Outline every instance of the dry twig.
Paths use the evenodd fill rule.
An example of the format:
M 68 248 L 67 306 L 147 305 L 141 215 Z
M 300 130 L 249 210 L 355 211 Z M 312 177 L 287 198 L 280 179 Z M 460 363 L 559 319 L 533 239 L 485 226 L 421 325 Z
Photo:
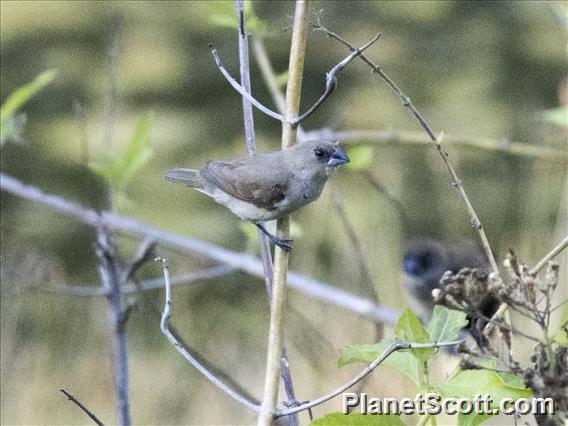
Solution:
M 208 370 L 181 344 L 169 328 L 169 322 L 171 318 L 171 287 L 169 269 L 166 259 L 160 258 L 155 258 L 162 263 L 165 285 L 165 303 L 160 324 L 161 330 L 168 340 L 174 347 L 186 360 L 212 383 L 224 392 L 246 407 L 256 412 L 259 410 L 259 406 L 250 401 L 229 387 Z
M 92 411 L 91 411 L 83 404 L 71 394 L 64 389 L 63 388 L 59 390 L 71 401 L 75 404 L 94 422 L 98 425 L 100 426 L 104 426 L 103 422 L 98 419 Z

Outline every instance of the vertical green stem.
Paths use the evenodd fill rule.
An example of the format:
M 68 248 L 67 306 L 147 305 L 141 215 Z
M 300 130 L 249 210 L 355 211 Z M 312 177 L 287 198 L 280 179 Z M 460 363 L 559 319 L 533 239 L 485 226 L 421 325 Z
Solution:
M 283 317 L 283 309 L 285 305 L 287 275 L 289 259 L 289 253 L 275 246 L 274 273 L 268 348 L 263 401 L 257 424 L 265 426 L 271 425 L 278 397 L 282 341 Z M 302 80 L 307 34 L 307 0 L 297 0 L 295 10 L 290 56 L 288 80 L 286 94 L 286 106 L 285 115 L 288 120 L 298 114 L 300 104 Z M 286 121 L 283 125 L 282 138 L 282 149 L 286 149 L 294 145 L 296 141 L 296 128 Z M 281 238 L 287 238 L 289 234 L 289 216 L 277 220 L 277 235 Z

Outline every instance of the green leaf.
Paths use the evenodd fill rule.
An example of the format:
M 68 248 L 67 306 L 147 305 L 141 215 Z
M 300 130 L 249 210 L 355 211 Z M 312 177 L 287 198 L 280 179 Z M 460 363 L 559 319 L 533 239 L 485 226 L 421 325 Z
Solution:
M 356 170 L 368 168 L 370 166 L 373 159 L 373 148 L 369 146 L 363 145 L 359 145 L 353 147 L 349 149 L 349 157 L 350 161 L 347 165 L 347 167 Z
M 394 339 L 386 339 L 378 343 L 367 345 L 354 345 L 343 348 L 340 352 L 340 357 L 338 361 L 338 366 L 342 367 L 349 364 L 358 362 L 371 363 L 393 343 Z M 382 362 L 381 366 L 385 366 L 393 369 L 407 376 L 417 385 L 419 385 L 419 377 L 418 366 L 415 358 L 411 353 L 398 351 L 393 353 Z
M 450 309 L 440 305 L 435 305 L 432 317 L 427 327 L 431 339 L 436 342 L 448 341 L 452 341 L 458 338 L 460 330 L 469 324 L 465 313 L 461 311 Z
M 407 308 L 399 318 L 397 325 L 394 331 L 395 337 L 408 342 L 423 343 L 429 343 L 433 341 L 427 330 L 425 329 L 420 321 L 411 310 Z M 424 362 L 434 356 L 436 352 L 436 348 L 424 348 L 420 349 L 411 349 L 409 350 L 419 361 Z
M 125 148 L 122 153 L 114 158 L 110 158 L 102 162 L 91 163 L 89 166 L 94 172 L 108 180 L 111 185 L 114 199 L 113 201 L 119 210 L 127 210 L 133 206 L 126 193 L 126 188 L 153 155 L 153 149 L 149 140 L 150 126 L 152 119 L 152 113 L 144 113 L 138 120 L 132 137 Z
M 489 419 L 494 415 L 490 414 L 479 414 L 475 412 L 469 414 L 458 413 L 458 426 L 476 426 L 484 422 Z
M 0 144 L 3 144 L 8 138 L 12 129 L 7 125 L 19 108 L 20 108 L 32 97 L 53 80 L 57 74 L 57 70 L 49 70 L 40 74 L 31 82 L 20 87 L 10 94 L 0 109 Z
M 493 371 L 483 370 L 467 370 L 461 372 L 445 384 L 439 386 L 439 389 L 444 397 L 452 397 L 473 399 L 478 394 L 489 394 L 494 404 L 498 401 L 504 398 L 510 398 L 514 399 L 523 398 L 527 398 L 532 395 L 532 391 L 520 384 L 519 379 L 515 379 L 507 374 L 504 379 L 500 374 Z
M 380 414 L 364 415 L 360 413 L 353 413 L 348 415 L 338 412 L 327 414 L 323 417 L 313 421 L 308 425 L 313 426 L 388 426 L 405 426 L 399 416 L 395 415 Z
M 509 387 L 524 390 L 526 390 L 526 387 L 523 378 L 518 375 L 511 373 L 503 372 L 499 372 L 501 373 L 497 373 L 505 385 Z

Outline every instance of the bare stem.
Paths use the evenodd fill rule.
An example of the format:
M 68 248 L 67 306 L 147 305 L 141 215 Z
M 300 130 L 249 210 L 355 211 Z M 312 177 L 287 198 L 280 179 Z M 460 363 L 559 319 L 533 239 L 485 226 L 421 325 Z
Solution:
M 256 412 L 259 412 L 259 406 L 245 398 L 229 387 L 203 366 L 176 338 L 169 328 L 169 321 L 171 318 L 171 308 L 172 304 L 171 297 L 171 287 L 169 269 L 166 259 L 160 258 L 155 259 L 162 262 L 166 293 L 165 298 L 165 302 L 160 325 L 162 332 L 174 347 L 186 360 L 212 383 L 224 392 L 246 407 Z
M 246 92 L 250 94 L 251 92 L 249 56 L 249 45 L 245 27 L 244 6 L 244 0 L 236 0 L 239 49 L 239 56 L 241 84 Z M 273 275 L 272 260 L 267 236 L 259 230 L 260 251 L 264 272 L 269 304 L 271 300 L 273 283 L 272 281 Z M 245 132 L 247 148 L 249 155 L 254 155 L 256 151 L 256 146 L 252 106 L 251 102 L 244 95 L 242 99 Z M 282 345 L 281 352 L 280 373 L 284 382 L 288 400 L 293 403 L 296 400 L 286 348 Z M 289 418 L 290 426 L 299 426 L 298 416 L 294 415 Z
M 543 269 L 547 262 L 551 260 L 563 251 L 568 245 L 568 235 L 563 240 L 546 255 L 529 271 L 529 274 L 533 276 L 537 274 Z
M 94 422 L 98 425 L 100 426 L 104 426 L 103 422 L 98 419 L 92 411 L 91 411 L 71 394 L 69 393 L 64 389 L 60 389 L 60 393 L 61 392 L 71 401 L 75 404 Z
M 289 260 L 289 253 L 275 246 L 274 272 L 268 347 L 263 400 L 257 424 L 266 426 L 271 425 L 278 397 L 279 375 L 281 360 L 282 336 L 287 277 Z M 300 103 L 302 79 L 307 35 L 307 10 L 308 2 L 304 0 L 297 0 L 295 11 L 290 54 L 288 81 L 286 95 L 286 120 L 283 124 L 282 139 L 282 149 L 288 149 L 296 143 L 296 128 L 290 123 L 290 119 L 298 114 Z M 277 221 L 277 235 L 281 238 L 287 238 L 289 234 L 289 217 L 285 216 Z

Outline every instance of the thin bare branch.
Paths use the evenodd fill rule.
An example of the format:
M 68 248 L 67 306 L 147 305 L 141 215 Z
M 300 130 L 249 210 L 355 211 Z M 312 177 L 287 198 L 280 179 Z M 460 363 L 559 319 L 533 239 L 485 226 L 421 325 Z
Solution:
M 567 236 L 556 246 L 537 263 L 529 272 L 529 274 L 534 276 L 540 272 L 544 267 L 547 263 L 563 251 L 568 245 L 568 236 Z
M 229 387 L 208 370 L 181 345 L 174 335 L 169 329 L 169 322 L 171 318 L 171 308 L 172 304 L 171 295 L 171 287 L 169 269 L 166 259 L 160 258 L 155 259 L 162 263 L 165 285 L 165 302 L 160 325 L 162 332 L 173 346 L 186 360 L 212 383 L 224 392 L 246 407 L 258 413 L 260 407 L 247 399 Z
M 336 88 L 338 83 L 337 76 L 355 57 L 362 54 L 362 52 L 372 45 L 379 39 L 381 34 L 379 33 L 360 48 L 356 49 L 347 57 L 332 68 L 326 75 L 326 85 L 324 93 L 321 96 L 307 111 L 300 116 L 293 119 L 292 123 L 296 125 L 311 115 L 331 94 Z
M 122 284 L 127 283 L 132 280 L 139 269 L 146 263 L 151 259 L 155 258 L 154 250 L 157 243 L 155 239 L 145 238 L 140 244 L 137 254 L 136 253 L 135 258 L 121 274 L 121 280 Z M 123 293 L 122 288 L 120 293 Z
M 110 230 L 123 232 L 123 233 L 156 239 L 161 244 L 188 253 L 200 255 L 258 277 L 264 278 L 263 266 L 259 259 L 247 253 L 238 253 L 194 239 L 182 236 L 144 224 L 129 217 L 111 212 L 94 210 L 66 200 L 58 196 L 44 193 L 37 187 L 26 185 L 11 176 L 0 173 L 0 189 L 4 190 L 24 199 L 40 203 L 89 225 L 96 226 L 101 223 Z M 324 302 L 333 304 L 372 320 L 385 322 L 389 324 L 396 324 L 399 314 L 396 310 L 386 306 L 380 306 L 368 299 L 300 274 L 292 272 L 288 274 L 288 286 Z
M 459 341 L 424 343 L 411 343 L 402 341 L 394 342 L 386 349 L 370 364 L 356 376 L 348 382 L 335 390 L 317 399 L 293 408 L 280 410 L 276 413 L 276 418 L 306 410 L 323 403 L 342 393 L 362 380 L 394 352 L 405 349 L 432 348 L 447 346 L 454 346 L 463 342 L 463 340 L 457 340 Z
M 332 68 L 326 75 L 326 86 L 324 92 L 318 100 L 304 113 L 298 116 L 289 117 L 288 121 L 295 126 L 308 117 L 330 96 L 337 86 L 337 77 L 341 70 L 350 62 L 378 40 L 380 36 L 380 32 L 360 48 L 355 48 L 352 53 Z M 236 90 L 253 105 L 258 109 L 267 115 L 280 121 L 286 122 L 284 116 L 275 112 L 263 105 L 258 101 L 240 84 L 231 76 L 223 65 L 216 49 L 213 45 L 210 45 L 211 50 L 217 66 L 223 75 L 231 85 Z
M 469 215 L 471 225 L 478 233 L 480 237 L 484 251 L 489 261 L 493 272 L 499 277 L 499 270 L 488 240 L 481 222 L 476 213 L 466 193 L 462 182 L 457 175 L 453 166 L 449 163 L 448 154 L 444 149 L 431 128 L 426 121 L 418 111 L 411 100 L 383 70 L 368 59 L 362 52 L 359 56 L 365 62 L 402 98 L 403 105 L 409 109 L 434 144 L 452 179 L 452 183 L 457 190 L 465 205 Z M 335 33 L 330 31 L 322 25 L 319 16 L 317 24 L 312 24 L 317 31 L 321 31 L 345 45 L 352 51 L 358 50 L 354 46 Z
M 59 390 L 71 401 L 75 404 L 94 422 L 98 425 L 100 426 L 104 426 L 103 422 L 98 419 L 95 414 L 91 411 L 83 404 L 71 394 L 64 389 L 63 388 Z
M 267 115 L 280 121 L 284 121 L 284 117 L 281 115 L 271 110 L 263 105 L 253 97 L 231 76 L 223 65 L 216 49 L 213 45 L 209 45 L 217 66 L 223 75 L 233 88 L 245 98 L 249 101 L 258 109 Z
M 535 144 L 531 144 L 486 138 L 477 138 L 444 134 L 444 144 L 462 146 L 468 146 L 494 152 L 501 152 L 526 157 L 543 159 L 564 164 L 568 159 L 567 151 L 552 147 Z M 322 128 L 307 131 L 302 140 L 324 139 L 329 140 L 339 140 L 343 143 L 356 144 L 396 144 L 403 143 L 420 145 L 426 142 L 425 137 L 422 132 L 411 131 L 367 130 L 334 131 L 328 128 Z
M 128 391 L 128 370 L 127 339 L 125 327 L 125 313 L 120 292 L 121 280 L 116 251 L 112 237 L 102 223 L 97 226 L 97 240 L 95 248 L 95 253 L 98 259 L 98 270 L 101 281 L 101 286 L 105 289 L 107 300 L 107 315 L 111 332 L 111 357 L 113 369 L 113 377 L 117 403 L 117 412 L 118 424 L 127 425 L 131 423 L 130 417 Z

